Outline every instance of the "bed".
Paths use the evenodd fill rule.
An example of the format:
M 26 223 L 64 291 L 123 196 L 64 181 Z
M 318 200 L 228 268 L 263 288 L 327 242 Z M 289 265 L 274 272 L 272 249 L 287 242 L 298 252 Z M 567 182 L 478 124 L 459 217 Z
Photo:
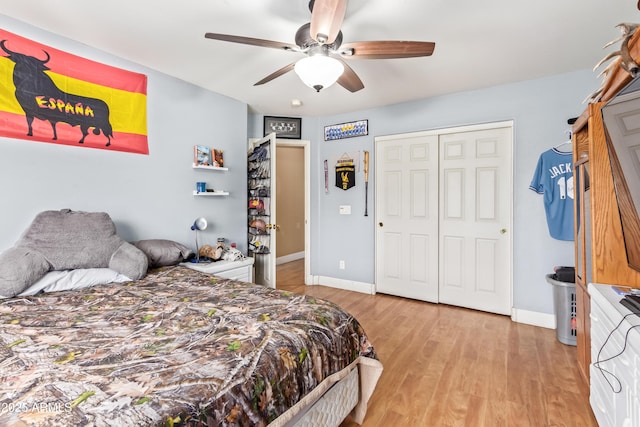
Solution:
M 374 349 L 358 321 L 335 304 L 318 298 L 270 289 L 258 285 L 220 278 L 178 265 L 151 268 L 143 279 L 63 291 L 0 299 L 0 425 L 7 426 L 111 426 L 115 425 L 216 426 L 239 426 L 338 425 L 348 413 L 359 423 L 363 421 L 368 400 L 382 371 Z

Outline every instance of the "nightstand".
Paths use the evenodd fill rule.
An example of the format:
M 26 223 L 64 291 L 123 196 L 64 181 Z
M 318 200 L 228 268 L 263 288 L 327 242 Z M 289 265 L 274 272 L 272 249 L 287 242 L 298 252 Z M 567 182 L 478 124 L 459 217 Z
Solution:
M 224 260 L 207 263 L 195 263 L 185 262 L 181 264 L 186 267 L 220 277 L 245 282 L 253 282 L 253 266 L 254 260 L 251 256 L 243 260 L 229 261 Z

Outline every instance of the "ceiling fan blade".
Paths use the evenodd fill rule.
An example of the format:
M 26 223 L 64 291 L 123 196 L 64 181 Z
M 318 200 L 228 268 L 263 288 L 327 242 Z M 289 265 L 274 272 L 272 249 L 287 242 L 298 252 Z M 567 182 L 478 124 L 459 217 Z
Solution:
M 345 16 L 347 4 L 347 0 L 312 0 L 313 3 L 310 30 L 310 34 L 312 38 L 322 44 L 330 44 L 334 42 L 341 28 Z
M 261 80 L 255 83 L 254 86 L 262 85 L 263 84 L 267 83 L 276 78 L 281 76 L 286 73 L 294 69 L 295 63 L 291 63 L 272 73 Z
M 223 41 L 243 44 L 264 47 L 279 49 L 283 50 L 300 51 L 299 47 L 295 45 L 281 42 L 267 40 L 247 37 L 207 32 L 204 37 L 206 38 Z
M 344 87 L 346 89 L 353 93 L 358 91 L 364 88 L 364 84 L 352 68 L 344 61 L 336 57 L 344 66 L 344 71 L 340 77 L 338 78 L 337 83 Z
M 361 42 L 344 43 L 337 52 L 344 57 L 352 57 L 360 59 L 386 59 L 405 58 L 429 56 L 432 54 L 435 48 L 435 43 L 431 42 L 407 41 L 365 41 Z

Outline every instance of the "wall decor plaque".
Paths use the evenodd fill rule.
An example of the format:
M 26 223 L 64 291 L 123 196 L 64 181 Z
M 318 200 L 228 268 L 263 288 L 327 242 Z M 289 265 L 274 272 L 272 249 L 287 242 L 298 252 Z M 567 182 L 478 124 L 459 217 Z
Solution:
M 264 116 L 264 124 L 263 131 L 265 136 L 271 133 L 275 132 L 277 138 L 294 139 L 301 139 L 301 118 L 282 117 Z
M 325 141 L 336 140 L 346 138 L 362 136 L 368 135 L 368 120 L 360 120 L 358 121 L 350 122 L 327 126 L 324 129 L 324 135 Z

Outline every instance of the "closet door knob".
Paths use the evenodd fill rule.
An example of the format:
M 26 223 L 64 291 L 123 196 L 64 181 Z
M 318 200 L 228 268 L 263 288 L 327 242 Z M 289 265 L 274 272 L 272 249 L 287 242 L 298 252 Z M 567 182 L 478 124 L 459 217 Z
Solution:
M 383 223 L 381 222 L 379 222 L 379 227 L 383 227 Z
M 503 228 L 500 230 L 500 234 L 505 234 L 507 233 L 507 229 Z

